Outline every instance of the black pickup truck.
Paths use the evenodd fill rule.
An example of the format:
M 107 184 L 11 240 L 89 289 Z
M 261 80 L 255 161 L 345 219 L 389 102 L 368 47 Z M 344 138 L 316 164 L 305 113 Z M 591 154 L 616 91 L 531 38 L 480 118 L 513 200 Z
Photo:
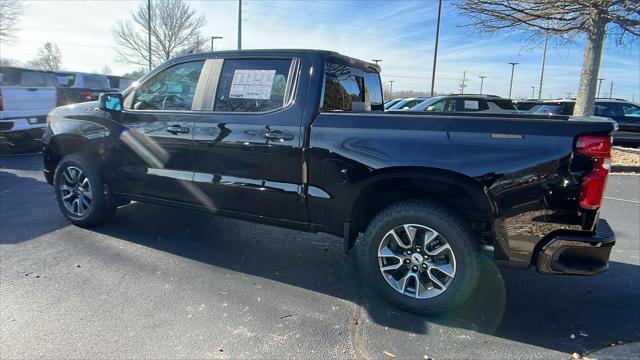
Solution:
M 606 271 L 615 233 L 598 215 L 608 174 L 614 121 L 562 117 L 393 112 L 385 112 L 378 66 L 328 51 L 303 50 L 217 52 L 191 55 L 171 60 L 151 72 L 124 93 L 101 94 L 100 101 L 56 108 L 48 117 L 48 128 L 43 139 L 46 180 L 53 185 L 61 211 L 74 225 L 91 226 L 105 222 L 117 208 L 133 200 L 197 210 L 311 232 L 323 232 L 343 237 L 345 250 L 352 248 L 367 280 L 385 297 L 405 309 L 426 313 L 439 313 L 455 307 L 471 295 L 480 275 L 478 256 L 489 256 L 499 264 L 523 268 L 535 266 L 541 273 L 591 275 Z

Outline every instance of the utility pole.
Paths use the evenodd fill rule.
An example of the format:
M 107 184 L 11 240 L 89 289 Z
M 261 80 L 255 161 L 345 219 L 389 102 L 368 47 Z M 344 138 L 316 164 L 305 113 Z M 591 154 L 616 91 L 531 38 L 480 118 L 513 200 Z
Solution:
M 609 99 L 612 99 L 613 97 L 613 91 L 614 83 L 612 80 L 611 83 L 610 88 Z
M 223 37 L 219 36 L 211 36 L 211 51 L 214 51 L 214 40 L 217 39 L 223 39 Z
M 431 86 L 431 97 L 435 96 L 434 95 L 435 77 L 436 73 L 437 57 L 439 40 L 440 24 L 442 8 L 442 0 L 439 0 L 437 20 L 436 38 L 435 43 L 434 56 L 432 73 Z
M 510 62 L 509 64 L 512 66 L 511 77 L 510 83 L 509 92 L 508 98 L 511 99 L 512 89 L 514 74 L 514 70 L 516 65 L 520 63 L 516 62 Z
M 395 80 L 391 80 L 389 81 L 390 85 L 390 99 L 393 99 L 392 93 L 392 89 L 394 81 Z
M 532 95 L 531 99 L 534 99 L 535 97 L 535 86 L 531 86 L 532 90 Z
M 151 0 L 147 0 L 148 10 L 148 66 L 150 72 L 152 68 L 152 62 L 151 35 Z
M 463 74 L 462 83 L 460 87 L 461 92 L 460 93 L 460 94 L 464 94 L 464 88 L 468 85 L 465 85 L 466 81 L 466 71 L 464 71 Z
M 548 32 L 545 37 L 543 55 L 541 70 L 540 80 L 539 84 L 538 99 L 541 99 L 542 97 L 543 82 L 545 66 L 548 42 Z
M 483 89 L 483 83 L 484 79 L 488 76 L 483 75 L 478 77 L 481 79 L 480 90 L 480 95 L 482 95 Z
M 602 84 L 603 81 L 607 79 L 602 78 L 598 78 L 598 86 L 596 98 L 599 98 L 600 96 L 600 91 Z
M 383 61 L 380 59 L 372 59 L 373 63 L 374 61 L 376 66 L 377 66 L 379 62 Z
M 572 93 L 571 92 L 567 92 L 567 98 L 570 99 L 571 99 L 571 95 Z
M 242 43 L 242 0 L 238 0 L 238 43 L 237 47 L 239 51 L 240 50 L 242 49 L 241 41 Z

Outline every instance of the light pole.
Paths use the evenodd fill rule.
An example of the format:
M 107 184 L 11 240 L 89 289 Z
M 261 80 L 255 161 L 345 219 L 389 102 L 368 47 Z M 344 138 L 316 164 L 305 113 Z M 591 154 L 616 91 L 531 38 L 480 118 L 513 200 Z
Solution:
M 511 99 L 512 89 L 514 74 L 514 70 L 516 65 L 520 63 L 516 62 L 510 62 L 509 64 L 512 66 L 511 77 L 509 90 L 509 94 L 508 98 Z
M 223 37 L 219 36 L 211 36 L 211 51 L 214 51 L 214 40 L 217 39 L 223 39 Z
M 612 80 L 611 83 L 610 88 L 609 99 L 612 99 L 613 97 L 613 91 L 614 83 Z
M 460 87 L 460 94 L 464 94 L 464 89 L 467 85 L 466 84 L 466 71 L 464 71 L 463 74 L 462 83 Z
M 542 99 L 542 91 L 543 85 L 544 71 L 545 67 L 547 50 L 548 40 L 548 34 L 546 34 L 545 38 L 543 55 L 541 71 L 540 80 L 539 84 L 538 99 Z
M 598 78 L 598 86 L 596 99 L 597 98 L 601 97 L 600 96 L 600 91 L 602 83 L 605 79 L 606 78 Z
M 241 46 L 242 40 L 242 0 L 238 0 L 238 33 L 237 37 L 238 37 L 237 41 L 238 45 L 237 44 L 238 50 L 242 50 L 242 44 Z
M 389 81 L 390 85 L 390 99 L 393 99 L 392 93 L 392 89 L 394 81 L 395 80 L 391 80 Z
M 437 59 L 438 47 L 439 41 L 440 23 L 442 8 L 442 0 L 439 0 L 438 8 L 437 23 L 436 36 L 434 54 L 433 67 L 432 72 L 431 87 L 431 91 L 430 93 L 432 98 L 434 95 L 434 91 L 435 79 Z
M 531 86 L 532 90 L 532 95 L 531 99 L 534 99 L 535 97 L 535 86 Z
M 478 77 L 481 79 L 480 90 L 480 95 L 482 95 L 483 87 L 483 83 L 484 79 L 488 76 L 485 76 L 483 75 Z
M 374 61 L 376 66 L 377 66 L 379 62 L 383 61 L 380 59 L 372 59 L 373 63 Z

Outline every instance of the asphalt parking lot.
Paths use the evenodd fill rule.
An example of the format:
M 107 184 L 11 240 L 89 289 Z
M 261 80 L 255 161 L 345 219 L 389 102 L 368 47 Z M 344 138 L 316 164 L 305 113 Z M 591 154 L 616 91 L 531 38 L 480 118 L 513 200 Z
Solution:
M 610 178 L 602 216 L 608 220 L 618 235 L 609 273 L 594 277 L 558 277 L 540 275 L 532 269 L 526 271 L 496 268 L 487 260 L 484 277 L 472 300 L 460 312 L 439 318 L 425 317 L 400 311 L 375 296 L 358 279 L 353 257 L 343 253 L 341 239 L 327 235 L 303 233 L 174 209 L 135 203 L 121 209 L 107 226 L 89 230 L 70 226 L 57 209 L 51 187 L 43 180 L 40 155 L 0 156 L 0 358 L 391 358 L 475 358 L 568 359 L 573 352 L 583 353 L 617 342 L 640 341 L 640 175 L 614 175 Z

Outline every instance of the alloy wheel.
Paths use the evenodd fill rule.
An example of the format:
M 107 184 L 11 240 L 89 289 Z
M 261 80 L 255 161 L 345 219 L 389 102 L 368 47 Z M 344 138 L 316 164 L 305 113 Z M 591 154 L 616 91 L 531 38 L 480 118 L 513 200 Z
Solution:
M 90 209 L 92 204 L 92 196 L 91 183 L 88 177 L 84 174 L 82 170 L 74 166 L 69 166 L 64 169 L 62 174 L 59 187 L 61 199 L 63 204 L 68 211 L 74 215 L 80 217 L 84 216 Z
M 380 270 L 387 283 L 401 294 L 418 299 L 424 299 L 436 297 L 446 291 L 454 279 L 456 271 L 456 262 L 453 249 L 442 235 L 427 226 L 415 224 L 406 224 L 395 227 L 384 235 L 378 249 L 378 261 Z

